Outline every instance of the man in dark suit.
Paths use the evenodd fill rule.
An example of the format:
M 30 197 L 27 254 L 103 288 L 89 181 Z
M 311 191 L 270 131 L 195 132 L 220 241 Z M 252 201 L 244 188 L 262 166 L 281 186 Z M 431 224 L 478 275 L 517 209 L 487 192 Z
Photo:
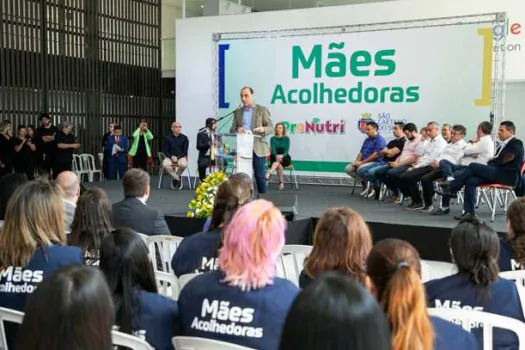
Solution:
M 139 233 L 147 235 L 171 235 L 163 214 L 160 210 L 150 207 L 146 203 L 150 193 L 150 176 L 143 170 L 138 168 L 134 168 L 129 170 L 124 174 L 123 183 L 125 199 L 113 205 L 113 213 L 116 228 L 125 227 L 132 229 Z
M 475 215 L 476 189 L 478 185 L 493 183 L 501 184 L 515 187 L 518 183 L 520 172 L 520 168 L 523 161 L 524 153 L 524 147 L 522 141 L 515 137 L 515 126 L 513 122 L 509 121 L 504 121 L 499 124 L 498 135 L 501 142 L 496 150 L 495 157 L 489 161 L 487 165 L 476 163 L 471 163 L 464 171 L 454 174 L 455 179 L 444 186 L 442 195 L 454 197 L 461 188 L 465 185 L 464 212 L 462 215 L 454 217 L 458 220 Z
M 230 132 L 233 133 L 237 132 L 241 134 L 248 131 L 252 132 L 255 136 L 253 144 L 253 164 L 254 176 L 256 180 L 258 194 L 262 194 L 266 193 L 267 186 L 265 174 L 266 174 L 266 158 L 269 153 L 269 145 L 266 136 L 270 135 L 274 132 L 273 125 L 268 109 L 260 105 L 254 104 L 254 90 L 250 87 L 243 87 L 240 93 L 243 107 L 235 111 L 234 118 Z
M 215 118 L 207 118 L 206 121 L 205 129 L 201 131 L 197 134 L 197 145 L 196 147 L 199 152 L 198 159 L 198 170 L 199 176 L 201 183 L 206 177 L 206 170 L 210 165 L 212 154 L 212 147 L 214 135 L 217 125 Z

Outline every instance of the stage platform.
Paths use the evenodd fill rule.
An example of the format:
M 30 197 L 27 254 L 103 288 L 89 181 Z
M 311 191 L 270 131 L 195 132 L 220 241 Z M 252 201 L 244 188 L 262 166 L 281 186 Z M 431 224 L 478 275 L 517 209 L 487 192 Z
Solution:
M 453 219 L 454 215 L 461 213 L 461 206 L 452 205 L 451 215 L 441 216 L 432 216 L 427 213 L 409 211 L 398 205 L 366 199 L 359 196 L 360 188 L 356 189 L 355 194 L 351 195 L 352 187 L 334 186 L 310 186 L 304 185 L 298 190 L 292 190 L 288 185 L 283 192 L 276 191 L 276 184 L 270 184 L 270 188 L 265 198 L 274 202 L 277 206 L 287 209 L 291 206 L 295 206 L 296 214 L 294 222 L 289 223 L 289 228 L 287 234 L 287 244 L 311 244 L 312 232 L 318 219 L 327 208 L 334 207 L 349 207 L 360 213 L 370 226 L 375 241 L 389 237 L 394 237 L 404 239 L 412 243 L 424 259 L 449 261 L 448 241 L 451 228 L 456 225 L 457 221 Z M 166 180 L 164 189 L 157 189 L 158 178 L 152 177 L 152 189 L 148 204 L 162 210 L 174 235 L 185 236 L 198 232 L 202 226 L 203 220 L 185 218 L 188 203 L 193 197 L 193 190 L 171 190 Z M 89 184 L 85 183 L 86 187 L 95 186 L 99 187 L 106 191 L 112 202 L 117 202 L 123 198 L 122 187 L 120 181 L 106 181 Z M 486 205 L 481 205 L 477 214 L 493 226 L 497 232 L 503 233 L 506 229 L 504 210 L 498 210 L 495 221 L 490 223 L 490 213 Z

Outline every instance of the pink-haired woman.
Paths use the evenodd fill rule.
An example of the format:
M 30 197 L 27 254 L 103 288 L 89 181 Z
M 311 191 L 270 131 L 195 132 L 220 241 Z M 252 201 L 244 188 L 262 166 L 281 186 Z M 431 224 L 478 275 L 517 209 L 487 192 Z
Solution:
M 280 211 L 270 202 L 263 200 L 257 200 L 239 208 L 226 230 L 223 245 L 219 252 L 219 270 L 206 273 L 194 278 L 184 287 L 179 298 L 179 304 L 183 335 L 201 337 L 229 342 L 255 349 L 268 350 L 277 349 L 286 314 L 299 290 L 290 281 L 276 277 L 276 265 L 285 240 L 286 223 Z

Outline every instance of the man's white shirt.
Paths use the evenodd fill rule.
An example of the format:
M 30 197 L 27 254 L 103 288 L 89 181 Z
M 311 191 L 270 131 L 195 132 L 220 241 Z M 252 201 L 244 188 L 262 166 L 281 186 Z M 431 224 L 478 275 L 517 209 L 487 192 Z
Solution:
M 464 155 L 464 148 L 466 147 L 466 143 L 463 139 L 457 142 L 447 144 L 442 153 L 438 156 L 437 161 L 446 160 L 454 164 L 458 164 L 461 159 Z
M 494 143 L 490 135 L 485 135 L 480 138 L 478 142 L 470 143 L 465 146 L 464 152 L 464 156 L 459 163 L 459 165 L 466 166 L 473 163 L 487 164 L 489 160 L 493 159 L 495 150 L 494 147 Z
M 423 155 L 419 158 L 414 167 L 417 168 L 428 166 L 432 163 L 432 161 L 436 160 L 443 151 L 448 143 L 440 134 L 433 139 L 429 140 L 425 148 Z

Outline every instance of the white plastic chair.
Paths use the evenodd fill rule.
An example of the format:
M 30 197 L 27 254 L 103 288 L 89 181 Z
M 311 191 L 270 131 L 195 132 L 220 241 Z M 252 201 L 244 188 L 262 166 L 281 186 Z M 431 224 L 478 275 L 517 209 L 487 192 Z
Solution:
M 8 350 L 6 335 L 5 330 L 5 322 L 11 322 L 19 324 L 23 324 L 22 323 L 24 317 L 24 313 L 19 311 L 6 308 L 0 307 L 0 349 Z
M 118 346 L 126 347 L 133 350 L 155 350 L 150 344 L 143 340 L 137 337 L 114 330 L 112 332 L 112 337 L 113 345 Z
M 84 163 L 81 156 L 77 154 L 74 154 L 73 157 L 72 171 L 76 173 L 78 177 L 80 182 L 82 182 L 83 176 L 84 175 L 89 176 L 88 172 L 84 166 Z
M 172 339 L 173 344 L 176 350 L 253 350 L 253 349 L 245 347 L 230 343 L 214 340 L 195 337 L 179 336 Z
M 162 165 L 165 158 L 166 158 L 163 152 L 158 152 L 157 156 L 159 163 L 159 174 L 158 189 L 162 189 L 162 184 L 163 178 L 165 174 L 168 175 L 167 172 Z M 180 175 L 181 179 L 179 187 L 179 190 L 183 188 L 183 183 L 182 179 L 186 178 L 188 185 L 189 190 L 190 189 L 194 189 L 193 188 L 191 180 L 191 172 L 189 167 L 187 167 L 184 172 Z M 176 164 L 175 163 L 172 167 L 174 169 L 178 168 Z M 171 188 L 174 189 L 173 185 L 171 183 Z M 170 178 L 171 180 L 171 175 Z
M 473 324 L 482 324 L 483 334 L 483 350 L 493 350 L 493 328 L 499 328 L 509 330 L 513 332 L 517 335 L 519 342 L 519 350 L 525 350 L 525 324 L 515 319 L 495 314 L 479 311 L 461 309 L 441 308 L 429 308 L 428 313 L 433 316 L 435 316 L 454 322 L 460 321 L 463 328 L 470 332 Z
M 179 291 L 182 291 L 185 285 L 195 277 L 200 275 L 200 273 L 189 273 L 187 274 L 186 274 L 179 276 L 178 280 L 179 284 Z
M 155 271 L 159 271 L 168 272 L 166 273 L 174 274 L 173 270 L 171 266 L 171 260 L 183 237 L 163 235 L 157 235 L 153 236 L 148 236 L 148 246 L 151 258 L 154 263 Z M 159 261 L 157 257 L 157 253 L 160 254 L 160 261 L 163 263 L 160 270 L 158 264 L 155 262 Z
M 148 240 L 150 236 L 140 233 L 137 233 L 143 240 L 148 247 Z
M 180 292 L 178 279 L 173 275 L 165 272 L 159 271 L 155 271 L 155 277 L 158 289 L 159 294 L 175 300 L 177 300 Z
M 525 270 L 517 270 L 513 271 L 508 271 L 500 272 L 499 276 L 502 278 L 514 281 L 518 284 L 524 286 L 525 286 Z
M 444 278 L 457 273 L 457 267 L 455 264 L 447 262 L 427 260 L 421 260 L 422 280 L 424 282 L 436 279 Z
M 306 256 L 310 253 L 313 247 L 306 245 L 285 245 L 282 250 L 280 258 L 278 263 L 277 270 L 277 276 L 285 278 L 289 280 L 293 283 L 298 286 L 299 284 L 299 276 L 303 268 L 304 260 Z
M 93 155 L 89 154 L 82 154 L 80 155 L 84 169 L 87 173 L 89 183 L 94 181 L 94 175 L 98 175 L 99 179 L 99 181 L 102 181 L 103 177 L 102 170 L 96 167 L 95 158 Z

